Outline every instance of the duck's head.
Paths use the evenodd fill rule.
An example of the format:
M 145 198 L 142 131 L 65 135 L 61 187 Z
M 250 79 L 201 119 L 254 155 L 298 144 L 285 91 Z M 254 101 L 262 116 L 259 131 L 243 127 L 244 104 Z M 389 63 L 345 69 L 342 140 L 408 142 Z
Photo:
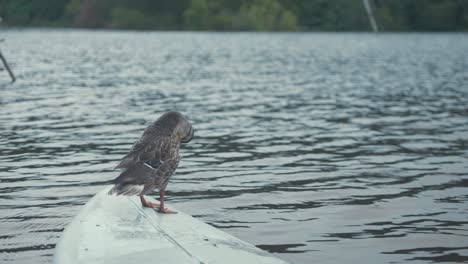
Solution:
M 194 129 L 191 124 L 181 113 L 174 111 L 170 111 L 162 115 L 162 116 L 154 123 L 178 139 L 183 143 L 187 143 L 191 141 L 194 135 Z

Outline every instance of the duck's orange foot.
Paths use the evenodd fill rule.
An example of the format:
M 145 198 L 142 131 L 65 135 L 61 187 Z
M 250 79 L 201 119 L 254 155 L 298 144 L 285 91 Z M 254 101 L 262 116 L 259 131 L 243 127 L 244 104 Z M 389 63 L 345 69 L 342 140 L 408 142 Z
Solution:
M 143 207 L 153 208 L 156 209 L 160 207 L 161 206 L 157 203 L 153 203 L 145 200 L 144 196 L 140 196 L 140 200 Z
M 159 207 L 158 213 L 159 211 L 159 213 L 168 214 L 177 214 L 177 212 L 175 211 L 169 210 L 171 209 L 165 208 Z
M 146 202 L 141 204 L 143 205 L 141 206 L 146 207 L 156 209 L 160 207 L 160 205 L 158 203 Z

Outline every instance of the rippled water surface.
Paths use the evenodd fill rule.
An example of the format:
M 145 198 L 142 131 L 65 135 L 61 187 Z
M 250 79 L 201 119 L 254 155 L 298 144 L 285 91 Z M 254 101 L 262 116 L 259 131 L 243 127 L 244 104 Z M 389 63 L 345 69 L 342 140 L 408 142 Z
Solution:
M 6 39 L 1 47 L 19 80 L 11 86 L 6 71 L 0 72 L 0 263 L 50 263 L 55 244 L 64 228 L 91 197 L 119 174 L 113 168 L 139 136 L 147 124 L 169 109 L 182 111 L 192 120 L 197 131 L 195 139 L 182 150 L 182 162 L 168 186 L 168 200 L 179 209 L 293 263 L 415 263 L 468 261 L 468 34 L 236 34 L 22 30 L 3 30 L 0 36 Z

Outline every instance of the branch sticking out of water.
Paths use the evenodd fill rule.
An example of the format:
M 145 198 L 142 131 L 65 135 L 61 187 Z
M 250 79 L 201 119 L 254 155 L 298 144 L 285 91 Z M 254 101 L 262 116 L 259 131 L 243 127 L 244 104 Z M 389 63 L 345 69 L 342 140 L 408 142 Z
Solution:
M 0 58 L 5 66 L 5 67 L 7 70 L 12 80 L 12 83 L 16 81 L 16 79 L 8 64 L 1 51 L 0 49 Z M 3 42 L 3 39 L 0 39 L 0 42 Z

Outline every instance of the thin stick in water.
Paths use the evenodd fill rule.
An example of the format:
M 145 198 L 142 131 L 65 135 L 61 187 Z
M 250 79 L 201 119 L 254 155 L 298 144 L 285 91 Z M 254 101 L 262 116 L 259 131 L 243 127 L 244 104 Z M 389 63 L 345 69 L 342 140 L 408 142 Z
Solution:
M 16 81 L 16 79 L 8 64 L 1 51 L 0 52 L 0 58 L 5 66 L 5 67 L 7 70 L 12 80 L 12 83 Z
M 378 26 L 375 19 L 372 8 L 370 5 L 369 0 L 363 0 L 363 3 L 367 14 L 372 28 L 374 33 L 379 31 Z

